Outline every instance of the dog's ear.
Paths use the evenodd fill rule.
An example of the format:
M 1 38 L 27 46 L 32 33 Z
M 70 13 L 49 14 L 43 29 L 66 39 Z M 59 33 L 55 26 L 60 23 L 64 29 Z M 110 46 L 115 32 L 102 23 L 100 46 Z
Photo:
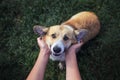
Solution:
M 49 29 L 42 26 L 36 25 L 33 27 L 33 31 L 40 36 L 44 36 L 48 31 L 48 30 Z
M 75 30 L 75 33 L 77 41 L 79 42 L 84 39 L 85 35 L 86 36 L 88 32 L 89 31 L 85 29 L 81 29 L 79 30 Z

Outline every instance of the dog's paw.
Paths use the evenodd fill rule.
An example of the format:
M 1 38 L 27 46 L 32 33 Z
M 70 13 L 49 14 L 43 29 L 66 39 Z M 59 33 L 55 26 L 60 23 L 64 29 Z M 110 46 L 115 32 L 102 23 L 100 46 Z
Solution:
M 64 62 L 60 62 L 58 65 L 59 69 L 61 70 L 65 69 L 65 63 Z

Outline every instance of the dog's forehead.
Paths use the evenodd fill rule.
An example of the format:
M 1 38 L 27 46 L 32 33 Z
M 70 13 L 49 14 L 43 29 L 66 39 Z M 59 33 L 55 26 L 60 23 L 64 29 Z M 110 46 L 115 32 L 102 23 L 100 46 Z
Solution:
M 63 28 L 67 30 L 72 31 L 74 30 L 71 26 L 67 25 L 62 25 Z
M 56 26 L 50 26 L 48 33 L 50 36 L 50 34 L 59 33 L 60 31 L 60 26 L 58 25 L 54 25 Z
M 72 33 L 73 32 L 73 28 L 71 26 L 67 25 L 63 25 L 60 27 L 64 30 L 61 30 L 65 33 Z
M 56 26 L 51 26 L 49 30 L 49 34 L 56 33 L 64 33 L 73 32 L 73 28 L 71 26 L 65 25 L 54 25 Z

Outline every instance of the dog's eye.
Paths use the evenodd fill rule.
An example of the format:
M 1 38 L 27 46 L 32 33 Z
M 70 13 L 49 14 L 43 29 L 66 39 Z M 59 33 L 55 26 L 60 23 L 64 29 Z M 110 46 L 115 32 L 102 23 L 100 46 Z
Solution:
M 69 39 L 66 35 L 65 35 L 63 39 L 66 41 Z
M 56 38 L 56 34 L 52 34 L 52 36 L 51 34 L 52 38 Z

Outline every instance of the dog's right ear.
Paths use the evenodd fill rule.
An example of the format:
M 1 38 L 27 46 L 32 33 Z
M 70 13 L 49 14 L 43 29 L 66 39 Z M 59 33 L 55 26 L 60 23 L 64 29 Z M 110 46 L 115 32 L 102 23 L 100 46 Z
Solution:
M 48 30 L 49 29 L 42 26 L 36 25 L 33 27 L 33 31 L 40 36 L 42 36 L 46 35 L 46 34 Z

